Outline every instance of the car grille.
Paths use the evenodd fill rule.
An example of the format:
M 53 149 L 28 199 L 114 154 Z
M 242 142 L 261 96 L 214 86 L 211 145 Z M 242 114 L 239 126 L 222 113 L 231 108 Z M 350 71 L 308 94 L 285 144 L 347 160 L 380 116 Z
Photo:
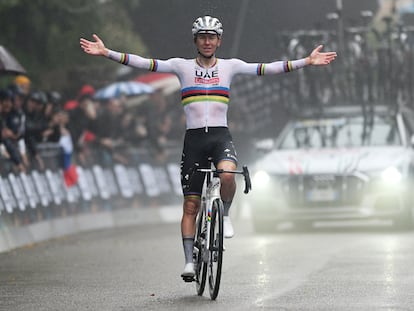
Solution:
M 282 184 L 283 191 L 290 206 L 295 206 L 299 207 L 308 206 L 334 205 L 339 206 L 359 203 L 362 199 L 365 188 L 365 182 L 354 176 L 319 175 L 298 175 L 296 176 L 290 176 Z

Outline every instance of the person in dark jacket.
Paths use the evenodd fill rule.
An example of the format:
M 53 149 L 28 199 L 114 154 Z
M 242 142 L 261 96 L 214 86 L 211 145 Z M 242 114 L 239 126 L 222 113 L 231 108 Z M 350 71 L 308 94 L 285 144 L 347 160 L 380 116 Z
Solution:
M 0 125 L 1 129 L 1 141 L 4 146 L 9 158 L 14 165 L 17 170 L 22 172 L 25 171 L 25 167 L 23 163 L 23 159 L 18 146 L 19 134 L 17 126 L 19 122 L 12 122 L 18 117 L 13 109 L 13 94 L 11 90 L 7 89 L 0 91 L 0 103 L 1 109 L 0 113 L 1 123 Z
M 42 170 L 44 169 L 44 165 L 43 161 L 38 152 L 37 146 L 43 141 L 43 133 L 48 127 L 48 121 L 44 113 L 44 107 L 47 101 L 46 94 L 40 91 L 32 92 L 27 101 L 25 106 L 26 122 L 26 129 L 24 137 L 29 157 L 30 157 L 32 165 L 34 165 L 38 168 Z

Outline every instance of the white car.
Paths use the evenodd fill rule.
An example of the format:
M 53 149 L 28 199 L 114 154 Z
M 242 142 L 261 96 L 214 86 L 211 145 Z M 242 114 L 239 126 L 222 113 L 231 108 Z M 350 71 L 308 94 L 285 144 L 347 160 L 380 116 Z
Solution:
M 303 113 L 305 116 L 289 122 L 265 155 L 252 166 L 253 190 L 250 197 L 252 208 L 253 223 L 257 231 L 267 231 L 275 228 L 280 222 L 289 220 L 301 226 L 317 220 L 325 221 L 373 219 L 391 219 L 397 227 L 410 228 L 413 221 L 413 200 L 414 154 L 413 143 L 414 115 L 412 111 L 406 108 L 395 108 L 380 106 L 357 107 L 353 106 L 336 107 L 334 106 Z

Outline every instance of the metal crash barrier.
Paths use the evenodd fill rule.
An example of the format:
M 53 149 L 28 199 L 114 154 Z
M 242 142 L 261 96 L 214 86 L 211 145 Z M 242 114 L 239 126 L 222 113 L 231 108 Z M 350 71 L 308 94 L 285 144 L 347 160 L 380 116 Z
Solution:
M 161 161 L 146 149 L 128 149 L 128 164 L 113 163 L 104 165 L 98 163 L 87 166 L 76 164 L 77 183 L 69 188 L 65 183 L 61 160 L 62 154 L 59 146 L 55 144 L 40 145 L 39 152 L 47 167 L 42 171 L 34 169 L 25 173 L 3 173 L 0 177 L 0 228 L 6 226 L 20 226 L 34 223 L 39 221 L 59 218 L 81 213 L 90 213 L 102 210 L 106 211 L 136 206 L 151 207 L 168 204 L 179 204 L 181 200 L 181 193 L 179 159 L 179 150 L 169 149 Z

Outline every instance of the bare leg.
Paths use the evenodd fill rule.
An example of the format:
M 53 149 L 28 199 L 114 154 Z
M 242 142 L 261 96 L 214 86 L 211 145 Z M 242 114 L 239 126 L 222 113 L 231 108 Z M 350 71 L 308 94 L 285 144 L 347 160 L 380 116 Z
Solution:
M 194 197 L 185 197 L 183 205 L 183 214 L 181 222 L 181 231 L 183 240 L 183 244 L 185 257 L 185 262 L 187 263 L 192 262 L 193 241 L 195 234 L 195 230 L 196 218 L 200 204 L 200 198 L 192 196 Z
M 236 191 L 236 189 L 235 174 L 227 173 L 222 173 L 224 174 L 220 174 L 221 182 L 221 196 L 223 201 L 226 202 L 230 202 L 232 201 Z M 237 168 L 235 162 L 225 160 L 218 163 L 218 169 L 230 170 L 234 170 Z

